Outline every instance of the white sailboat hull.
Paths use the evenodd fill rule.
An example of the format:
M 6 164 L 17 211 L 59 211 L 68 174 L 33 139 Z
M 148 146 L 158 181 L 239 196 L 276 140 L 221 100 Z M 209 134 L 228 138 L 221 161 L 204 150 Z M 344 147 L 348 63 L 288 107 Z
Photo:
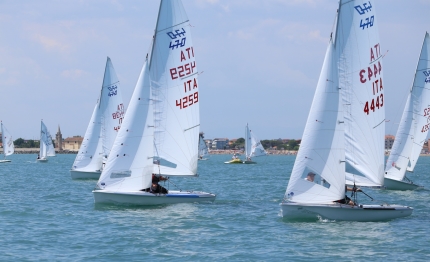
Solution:
M 1 163 L 11 162 L 11 160 L 9 160 L 3 159 L 5 160 L 0 160 L 0 164 Z
M 70 174 L 72 179 L 99 179 L 101 174 L 101 171 L 93 171 L 95 172 L 86 171 L 70 170 Z
M 413 208 L 407 206 L 393 205 L 365 205 L 353 206 L 341 204 L 304 204 L 289 202 L 280 203 L 281 207 L 281 216 L 288 219 L 316 219 L 319 217 L 326 219 L 342 221 L 355 221 L 359 222 L 380 221 L 384 221 L 408 216 L 412 214 Z
M 42 159 L 36 159 L 37 162 L 43 162 L 41 163 L 48 162 L 48 159 L 44 158 L 40 158 Z
M 150 206 L 154 205 L 173 204 L 182 203 L 209 202 L 213 202 L 217 196 L 214 194 L 197 191 L 171 191 L 167 194 L 154 194 L 147 192 L 141 191 L 119 192 L 110 191 L 104 190 L 95 190 L 93 191 L 95 203 L 125 204 L 134 205 Z
M 400 181 L 388 178 L 384 178 L 384 187 L 388 190 L 413 190 L 422 188 L 424 187 L 415 184 L 411 182 L 404 181 Z

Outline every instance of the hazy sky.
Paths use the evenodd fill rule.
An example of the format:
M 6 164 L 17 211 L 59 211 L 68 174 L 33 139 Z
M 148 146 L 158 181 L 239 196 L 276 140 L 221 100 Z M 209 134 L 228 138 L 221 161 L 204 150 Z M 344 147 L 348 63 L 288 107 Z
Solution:
M 244 136 L 246 122 L 260 139 L 287 138 L 301 138 L 335 18 L 338 1 L 334 0 L 182 0 L 193 28 L 192 36 L 198 69 L 204 73 L 199 76 L 201 128 L 207 138 L 223 137 L 236 138 Z M 41 118 L 53 134 L 60 125 L 64 137 L 84 135 L 102 84 L 106 57 L 110 57 L 120 80 L 124 102 L 128 104 L 152 37 L 158 12 L 159 0 L 132 0 L 122 1 L 106 0 L 54 1 L 44 0 L 32 1 L 0 0 L 0 118 L 15 139 L 19 137 L 39 139 Z M 387 124 L 386 133 L 395 135 L 409 89 L 412 83 L 425 31 L 430 29 L 430 0 L 371 0 L 372 5 L 376 8 L 380 34 L 381 51 L 388 52 L 384 59 L 384 80 Z

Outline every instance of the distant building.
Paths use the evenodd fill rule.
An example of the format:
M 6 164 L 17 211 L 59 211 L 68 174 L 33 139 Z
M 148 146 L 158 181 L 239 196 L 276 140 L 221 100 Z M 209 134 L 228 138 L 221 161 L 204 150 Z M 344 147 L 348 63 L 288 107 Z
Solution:
M 391 135 L 386 135 L 385 138 L 385 150 L 391 150 L 395 139 L 395 136 Z
M 60 126 L 58 126 L 58 130 L 56 134 L 56 146 L 59 151 L 62 151 L 63 149 L 62 143 L 63 141 L 62 134 L 60 128 Z
M 228 143 L 229 143 L 229 139 L 227 138 L 215 138 L 212 142 L 212 149 L 225 149 L 229 148 Z
M 78 151 L 82 143 L 83 139 L 83 137 L 79 136 L 72 136 L 74 137 L 70 137 L 63 140 L 63 150 Z

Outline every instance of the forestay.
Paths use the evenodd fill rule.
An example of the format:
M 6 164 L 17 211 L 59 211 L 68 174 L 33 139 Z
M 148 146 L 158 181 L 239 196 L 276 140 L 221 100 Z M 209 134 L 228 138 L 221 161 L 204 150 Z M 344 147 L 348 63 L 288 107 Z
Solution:
M 97 184 L 99 188 L 126 192 L 135 190 L 139 190 L 150 187 L 153 168 L 153 115 L 148 66 L 147 61 L 145 61 L 135 88 L 125 117 L 117 136 L 105 167 L 101 175 Z
M 344 198 L 345 186 L 344 142 L 343 121 L 343 113 L 340 107 L 340 97 L 338 85 L 338 79 L 336 55 L 332 40 L 330 41 L 325 58 L 302 139 L 301 145 L 296 158 L 291 176 L 288 185 L 285 197 L 294 202 L 305 203 L 329 203 Z M 309 172 L 316 174 L 314 182 L 304 180 Z
M 378 29 L 377 15 L 371 1 L 355 0 L 357 1 L 341 0 L 338 15 L 338 23 L 336 34 L 335 47 L 338 53 L 339 85 L 341 89 L 343 102 L 345 123 L 345 150 L 347 165 L 347 171 L 352 172 L 346 174 L 347 184 L 353 184 L 371 186 L 382 186 L 384 177 L 384 147 L 385 125 L 385 101 L 382 69 L 383 65 Z
M 96 104 L 84 137 L 83 142 L 76 157 L 73 167 L 74 170 L 91 172 L 92 171 L 101 170 L 103 158 L 108 156 L 124 117 L 125 112 L 123 102 L 120 85 L 119 81 L 110 58 L 107 57 L 103 82 L 99 98 Z
M 410 90 L 402 117 L 389 158 L 388 158 L 385 177 L 400 181 L 403 180 L 406 171 L 413 171 L 427 136 L 430 125 L 430 46 L 429 35 L 427 32 L 425 36 L 412 86 Z
M 13 154 L 14 152 L 14 147 L 13 140 L 12 136 L 4 126 L 2 122 L 1 123 L 2 140 L 3 152 L 4 156 L 8 156 Z
M 198 74 L 191 35 L 191 27 L 181 1 L 161 1 L 149 69 L 154 102 L 155 147 L 154 152 L 154 160 L 158 165 L 154 165 L 154 172 L 169 176 L 197 176 L 197 170 L 199 126 L 199 107 Z

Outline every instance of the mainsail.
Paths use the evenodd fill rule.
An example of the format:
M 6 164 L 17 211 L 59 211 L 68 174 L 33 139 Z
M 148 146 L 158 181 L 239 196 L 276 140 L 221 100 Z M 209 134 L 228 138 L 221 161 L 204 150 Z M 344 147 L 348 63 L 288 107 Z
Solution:
M 386 167 L 386 173 L 385 177 L 396 180 L 401 181 L 405 176 L 406 171 L 413 171 L 420 154 L 428 133 L 430 126 L 430 42 L 429 35 L 426 31 L 412 86 L 410 90 L 402 117 Z
M 41 125 L 40 144 L 40 153 L 39 155 L 41 159 L 44 158 L 46 158 L 48 156 L 55 156 L 55 149 L 53 143 L 52 137 L 49 132 L 45 124 L 41 120 Z
M 14 152 L 14 148 L 13 139 L 11 135 L 8 131 L 4 126 L 2 122 L 1 123 L 2 140 L 3 152 L 3 153 L 5 157 L 13 154 Z
M 247 123 L 246 127 L 245 134 L 245 150 L 246 158 L 256 157 L 266 155 L 267 153 L 262 145 L 260 141 L 251 130 Z
M 77 171 L 90 172 L 101 170 L 103 159 L 106 159 L 109 154 L 125 114 L 120 84 L 110 58 L 108 56 L 106 64 L 103 82 L 99 98 L 94 109 L 81 146 L 74 162 L 72 169 Z
M 154 173 L 170 176 L 197 176 L 197 165 L 200 122 L 199 115 L 199 103 L 198 74 L 191 34 L 191 27 L 181 1 L 161 1 L 150 61 L 149 68 L 153 102 L 154 102 L 154 137 L 155 141 L 154 156 Z
M 338 55 L 339 85 L 342 95 L 345 124 L 345 151 L 347 164 L 346 183 L 364 186 L 382 186 L 384 178 L 384 147 L 385 125 L 385 101 L 382 69 L 383 65 L 381 49 L 379 38 L 377 16 L 371 1 L 356 0 L 352 1 L 342 0 L 339 5 L 338 20 L 335 39 L 335 48 Z

